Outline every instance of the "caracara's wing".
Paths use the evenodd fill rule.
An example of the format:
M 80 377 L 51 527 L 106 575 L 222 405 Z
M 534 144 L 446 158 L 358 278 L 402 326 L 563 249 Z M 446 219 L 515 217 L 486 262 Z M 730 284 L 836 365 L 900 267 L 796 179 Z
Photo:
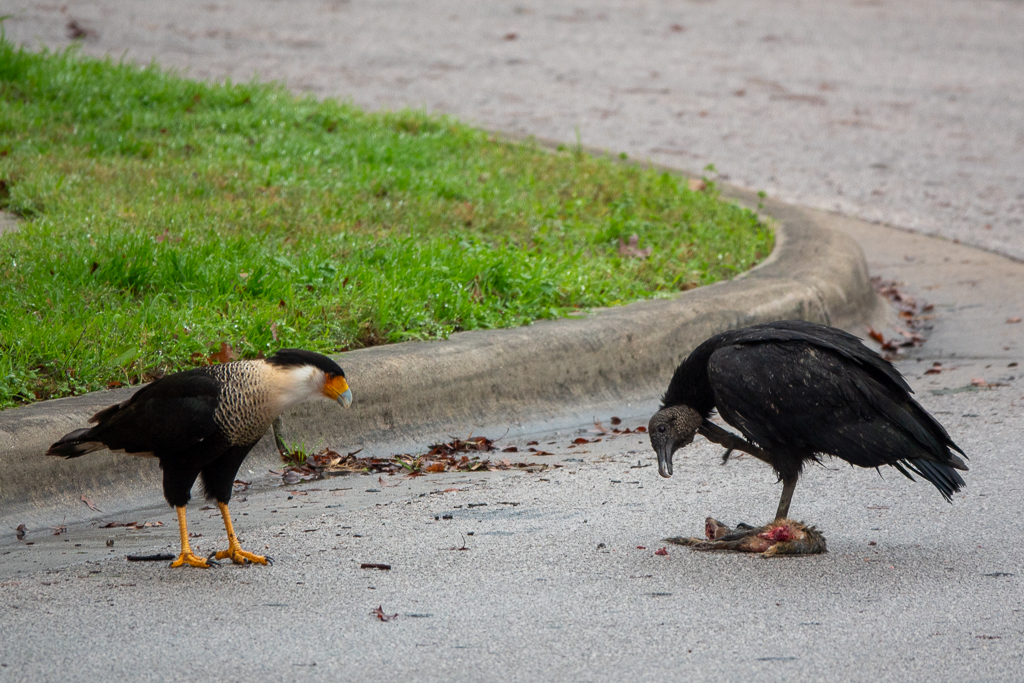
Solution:
M 902 389 L 841 353 L 805 341 L 773 342 L 728 345 L 713 352 L 708 363 L 708 375 L 721 416 L 759 446 L 768 450 L 830 454 L 862 467 L 892 465 L 907 476 L 907 468 L 930 480 L 947 497 L 963 485 L 963 480 L 949 467 L 966 468 L 962 461 L 950 452 L 950 447 L 956 448 L 942 427 Z
M 159 454 L 165 452 L 176 452 L 194 445 L 214 434 L 218 428 L 213 419 L 218 399 L 219 385 L 214 377 L 200 369 L 171 375 L 155 381 L 141 389 L 125 401 L 102 410 L 90 419 L 96 426 L 68 434 L 50 448 L 47 454 L 74 457 L 103 447 L 135 454 Z

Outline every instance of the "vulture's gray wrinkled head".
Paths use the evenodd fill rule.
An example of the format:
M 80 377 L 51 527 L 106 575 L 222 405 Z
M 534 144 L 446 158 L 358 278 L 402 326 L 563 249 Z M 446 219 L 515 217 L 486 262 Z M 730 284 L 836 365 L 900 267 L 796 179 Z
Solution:
M 656 413 L 650 420 L 648 430 L 652 446 L 658 457 L 659 474 L 663 477 L 671 477 L 672 471 L 673 455 L 675 451 L 688 445 L 692 442 L 698 428 L 703 421 L 702 416 L 696 411 L 686 405 L 677 405 L 664 408 Z

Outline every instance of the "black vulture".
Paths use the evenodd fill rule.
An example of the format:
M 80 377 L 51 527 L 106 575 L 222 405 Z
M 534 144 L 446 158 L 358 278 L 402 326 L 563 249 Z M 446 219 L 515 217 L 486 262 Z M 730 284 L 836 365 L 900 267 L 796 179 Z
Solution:
M 210 567 L 210 561 L 193 555 L 189 542 L 185 510 L 193 483 L 201 476 L 205 497 L 216 500 L 227 532 L 229 549 L 216 552 L 216 560 L 229 558 L 234 562 L 268 564 L 268 558 L 244 551 L 235 534 L 228 508 L 236 474 L 245 458 L 278 416 L 293 406 L 309 398 L 323 395 L 348 407 L 353 399 L 342 368 L 327 356 L 299 349 L 281 349 L 269 358 L 239 361 L 189 370 L 160 378 L 140 389 L 127 400 L 100 411 L 88 421 L 96 426 L 71 432 L 53 444 L 45 454 L 72 458 L 105 448 L 134 455 L 157 457 L 162 468 L 164 496 L 177 513 L 182 551 L 170 566 Z
M 911 395 L 912 390 L 896 369 L 852 335 L 834 328 L 804 321 L 780 321 L 719 333 L 702 343 L 677 367 L 659 410 L 649 422 L 649 437 L 658 457 L 660 476 L 671 477 L 674 451 L 691 443 L 697 432 L 728 449 L 723 461 L 734 448 L 752 454 L 773 467 L 784 486 L 775 519 L 787 518 L 794 489 L 805 462 L 818 461 L 823 454 L 838 457 L 854 465 L 873 469 L 888 464 L 913 481 L 912 472 L 933 483 L 947 501 L 966 484 L 956 471 L 969 469 L 952 450 L 964 455 L 945 430 Z M 745 437 L 741 438 L 708 421 L 714 410 Z

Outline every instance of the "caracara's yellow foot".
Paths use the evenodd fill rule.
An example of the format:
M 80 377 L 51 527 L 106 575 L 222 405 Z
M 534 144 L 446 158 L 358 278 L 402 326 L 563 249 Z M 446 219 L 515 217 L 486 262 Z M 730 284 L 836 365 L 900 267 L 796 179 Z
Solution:
M 258 555 L 242 550 L 240 546 L 222 551 L 218 551 L 215 556 L 217 560 L 229 559 L 236 564 L 245 564 L 247 561 L 254 564 L 258 564 L 269 565 L 273 563 L 272 558 Z
M 201 558 L 195 555 L 190 551 L 180 553 L 177 559 L 172 562 L 170 566 L 172 568 L 180 567 L 185 564 L 199 568 L 209 568 L 212 566 L 216 566 L 216 563 L 212 562 L 207 559 Z

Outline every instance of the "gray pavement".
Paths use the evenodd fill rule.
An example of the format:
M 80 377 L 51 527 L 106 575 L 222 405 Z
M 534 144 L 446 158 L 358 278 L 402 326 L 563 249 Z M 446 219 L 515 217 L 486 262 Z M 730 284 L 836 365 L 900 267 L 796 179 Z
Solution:
M 733 182 L 787 201 L 953 238 L 1024 259 L 1024 116 L 1024 4 L 1018 0 L 857 0 L 841 2 L 734 0 L 595 0 L 590 2 L 517 0 L 513 2 L 381 0 L 179 0 L 173 3 L 117 0 L 78 0 L 73 3 L 3 0 L 7 35 L 27 44 L 68 45 L 70 21 L 86 32 L 82 50 L 177 67 L 198 78 L 275 79 L 297 90 L 346 98 L 368 108 L 411 106 L 452 113 L 488 128 L 574 142 L 578 131 L 582 142 L 696 171 L 711 163 Z
M 718 466 L 719 449 L 703 441 L 678 454 L 675 477 L 660 480 L 645 437 L 624 436 L 570 449 L 569 442 L 592 425 L 522 428 L 515 442 L 538 439 L 561 467 L 537 474 L 438 475 L 416 480 L 353 476 L 283 488 L 262 481 L 233 506 L 244 546 L 272 554 L 277 565 L 192 572 L 124 562 L 123 553 L 176 548 L 173 519 L 155 491 L 130 519 L 165 524 L 134 532 L 81 521 L 55 537 L 41 524 L 21 543 L 10 534 L 0 539 L 0 680 L 185 679 L 215 675 L 223 680 L 714 680 L 1015 681 L 1024 678 L 1024 553 L 1017 541 L 1024 506 L 1021 480 L 1024 326 L 1006 321 L 1024 315 L 1024 264 L 964 246 L 835 216 L 832 222 L 859 241 L 875 274 L 902 281 L 904 293 L 932 303 L 930 340 L 898 365 L 971 459 L 966 489 L 948 506 L 929 485 L 833 463 L 811 468 L 797 489 L 792 514 L 823 529 L 831 550 L 826 556 L 772 560 L 668 548 L 668 557 L 653 554 L 665 536 L 698 533 L 708 513 L 730 523 L 763 521 L 774 509 L 779 489 L 764 466 L 747 457 Z M 7 26 L 8 35 L 60 44 L 69 12 L 99 32 L 85 47 L 190 68 L 194 75 L 261 73 L 325 93 L 350 93 L 360 104 L 427 104 L 497 128 L 567 139 L 578 124 L 585 142 L 647 156 L 666 139 L 693 153 L 660 157 L 694 171 L 707 159 L 743 184 L 822 207 L 839 209 L 888 223 L 936 231 L 1020 257 L 1020 120 L 1013 103 L 1024 64 L 1005 56 L 1019 49 L 1022 3 L 953 2 L 830 5 L 713 3 L 564 6 L 364 4 L 211 3 L 171 18 L 169 8 L 82 2 L 69 7 L 32 5 Z M 218 518 L 197 504 L 190 508 L 196 545 L 206 553 L 225 543 Z M 652 403 L 594 406 L 598 419 L 621 416 L 633 427 L 654 411 Z M 884 194 L 873 195 L 873 171 L 889 173 Z M 863 124 L 830 122 L 846 106 Z M 389 572 L 357 569 L 361 562 L 388 562 Z M 386 623 L 369 614 L 376 606 L 399 617 Z M 673 75 L 668 94 L 649 84 Z M 961 199 L 930 199 L 936 186 Z M 709 112 L 677 116 L 675 105 Z M 769 74 L 782 90 L 755 81 Z M 977 222 L 991 210 L 992 230 Z M 593 102 L 610 103 L 604 119 Z M 979 198 L 989 183 L 1001 191 Z

